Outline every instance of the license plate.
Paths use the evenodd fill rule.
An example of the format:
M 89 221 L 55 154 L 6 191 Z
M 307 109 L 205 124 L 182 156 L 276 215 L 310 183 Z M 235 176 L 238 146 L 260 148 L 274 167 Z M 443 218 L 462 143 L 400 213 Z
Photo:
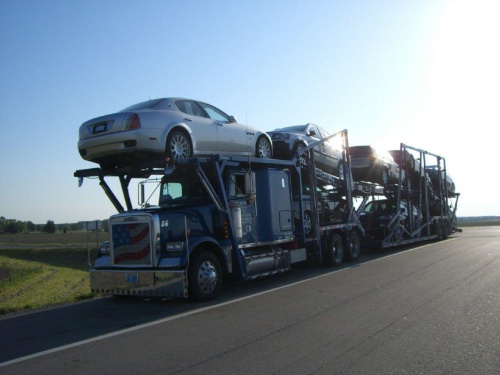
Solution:
M 126 282 L 129 283 L 138 283 L 139 281 L 138 274 L 127 274 L 126 277 Z
M 95 126 L 94 126 L 93 130 L 93 134 L 97 134 L 99 133 L 106 132 L 107 126 L 107 124 L 100 124 Z

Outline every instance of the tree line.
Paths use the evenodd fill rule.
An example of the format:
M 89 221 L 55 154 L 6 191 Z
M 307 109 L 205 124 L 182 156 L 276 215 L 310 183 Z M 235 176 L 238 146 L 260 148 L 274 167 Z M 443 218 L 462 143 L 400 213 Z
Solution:
M 34 232 L 53 233 L 60 232 L 79 231 L 84 230 L 84 226 L 83 222 L 72 223 L 56 224 L 51 220 L 47 220 L 46 224 L 35 224 L 30 221 L 21 221 L 14 219 L 7 219 L 1 215 L 0 220 L 0 233 L 8 233 L 12 234 L 21 233 L 30 233 Z M 101 229 L 108 232 L 108 220 L 101 221 Z

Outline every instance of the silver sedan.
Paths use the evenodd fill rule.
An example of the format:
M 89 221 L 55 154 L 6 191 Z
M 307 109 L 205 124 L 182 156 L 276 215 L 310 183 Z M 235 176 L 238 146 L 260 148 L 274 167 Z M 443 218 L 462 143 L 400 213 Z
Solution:
M 116 113 L 95 118 L 85 122 L 80 126 L 78 148 L 79 152 L 83 159 L 98 163 L 103 167 L 116 166 L 124 166 L 142 160 L 154 157 L 164 156 L 176 159 L 215 154 L 248 156 L 264 158 L 272 158 L 272 141 L 265 132 L 253 127 L 237 123 L 234 116 L 229 116 L 219 109 L 211 105 L 198 101 L 180 98 L 162 98 L 135 104 Z

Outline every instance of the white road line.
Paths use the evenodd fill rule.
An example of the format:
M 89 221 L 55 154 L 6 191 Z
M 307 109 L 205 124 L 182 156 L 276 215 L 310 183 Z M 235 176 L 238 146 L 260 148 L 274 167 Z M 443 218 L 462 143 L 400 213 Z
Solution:
M 175 320 L 235 303 L 243 301 L 247 299 L 253 298 L 280 290 L 298 285 L 307 282 L 328 276 L 332 274 L 347 270 L 355 266 L 361 266 L 390 257 L 400 255 L 412 251 L 424 248 L 432 245 L 436 243 L 431 243 L 403 251 L 365 262 L 361 264 L 353 264 L 352 266 L 336 270 L 310 278 L 292 283 L 254 294 L 229 301 L 223 302 L 216 305 L 201 308 L 166 318 L 143 324 L 107 334 L 84 340 L 74 343 L 51 349 L 1 363 L 0 364 L 0 368 L 28 360 L 80 346 L 113 337 L 132 332 Z M 454 238 L 447 240 L 456 240 Z

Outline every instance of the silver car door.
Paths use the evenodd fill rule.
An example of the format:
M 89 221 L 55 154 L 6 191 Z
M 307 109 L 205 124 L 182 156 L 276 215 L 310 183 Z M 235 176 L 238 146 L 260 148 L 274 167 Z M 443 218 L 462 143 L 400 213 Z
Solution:
M 248 140 L 249 136 L 247 133 L 246 126 L 240 124 L 234 121 L 226 114 L 217 108 L 208 104 L 199 102 L 199 103 L 208 115 L 214 122 L 215 126 L 217 129 L 218 140 L 217 149 L 219 153 L 238 154 L 244 154 L 248 153 L 250 148 Z
M 187 100 L 178 100 L 174 102 L 178 108 L 185 114 L 185 124 L 192 130 L 193 146 L 196 153 L 209 154 L 217 153 L 217 127 L 213 120 L 207 117 L 205 113 L 195 101 Z

